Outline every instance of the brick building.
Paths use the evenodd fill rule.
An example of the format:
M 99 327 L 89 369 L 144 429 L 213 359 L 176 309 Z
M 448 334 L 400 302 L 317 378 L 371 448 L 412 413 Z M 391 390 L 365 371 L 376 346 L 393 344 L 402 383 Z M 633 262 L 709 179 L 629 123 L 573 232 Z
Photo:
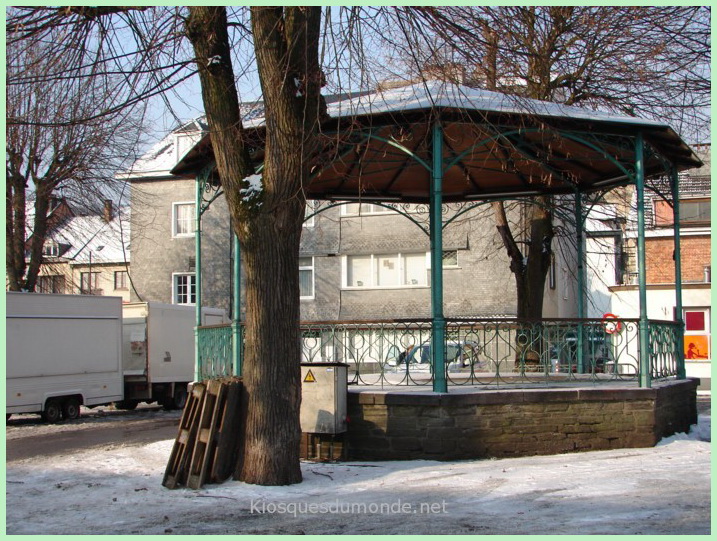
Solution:
M 682 289 L 683 318 L 685 322 L 685 352 L 687 375 L 701 378 L 701 390 L 710 389 L 711 369 L 711 189 L 710 144 L 693 147 L 705 166 L 679 174 L 681 279 Z M 601 317 L 606 311 L 627 318 L 639 317 L 637 266 L 637 223 L 634 192 L 627 190 L 614 195 L 612 202 L 597 206 L 589 216 L 587 225 L 588 281 L 588 309 L 590 317 Z M 645 242 L 647 286 L 647 309 L 649 319 L 672 320 L 675 315 L 674 229 L 672 206 L 661 194 L 670 194 L 667 180 L 652 182 L 653 190 L 646 190 L 645 218 L 646 236 Z M 624 201 L 632 201 L 628 208 L 624 206 Z

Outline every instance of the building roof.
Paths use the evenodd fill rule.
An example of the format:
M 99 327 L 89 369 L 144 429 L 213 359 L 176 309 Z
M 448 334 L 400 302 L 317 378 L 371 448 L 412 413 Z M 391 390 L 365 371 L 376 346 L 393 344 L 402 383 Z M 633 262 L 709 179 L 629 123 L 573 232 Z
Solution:
M 665 159 L 680 170 L 701 166 L 702 162 L 669 126 L 660 122 L 529 99 L 437 81 L 428 81 L 402 87 L 327 100 L 329 118 L 322 127 L 323 151 L 315 157 L 314 173 L 306 190 L 308 198 L 350 199 L 426 202 L 430 194 L 431 127 L 438 120 L 443 128 L 444 152 L 443 197 L 445 201 L 556 193 L 572 193 L 577 189 L 584 191 L 628 183 L 636 159 L 634 141 L 638 133 L 642 133 L 647 144 L 644 169 L 649 176 L 664 172 Z M 192 175 L 213 160 L 209 135 L 204 133 L 193 146 L 181 155 L 174 153 L 175 166 L 170 169 L 173 175 Z M 259 164 L 263 159 L 264 116 L 261 103 L 257 101 L 243 118 L 248 139 L 256 141 L 254 159 Z M 145 171 L 154 158 L 150 156 L 134 170 Z
M 129 208 L 123 207 L 113 218 L 110 222 L 105 221 L 103 216 L 93 215 L 72 217 L 55 229 L 47 240 L 52 241 L 63 247 L 59 260 L 67 261 L 71 264 L 90 264 L 90 258 L 93 264 L 129 262 L 130 258 L 130 213 Z

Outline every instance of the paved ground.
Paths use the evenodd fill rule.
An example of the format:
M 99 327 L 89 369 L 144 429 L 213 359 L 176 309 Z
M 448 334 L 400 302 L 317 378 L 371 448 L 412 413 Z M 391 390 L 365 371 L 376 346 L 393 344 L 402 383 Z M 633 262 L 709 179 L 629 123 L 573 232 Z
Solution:
M 80 419 L 51 425 L 43 422 L 38 415 L 14 415 L 6 424 L 6 464 L 29 459 L 65 455 L 82 450 L 97 448 L 109 449 L 113 447 L 144 444 L 176 438 L 181 411 L 165 411 L 160 407 L 143 405 L 134 411 L 118 411 L 108 407 L 101 407 L 94 409 L 82 408 L 82 415 Z

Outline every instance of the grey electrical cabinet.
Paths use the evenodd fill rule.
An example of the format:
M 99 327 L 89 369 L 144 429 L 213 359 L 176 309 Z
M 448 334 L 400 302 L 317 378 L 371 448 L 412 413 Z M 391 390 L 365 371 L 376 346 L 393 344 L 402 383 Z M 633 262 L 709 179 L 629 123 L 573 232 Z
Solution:
M 330 362 L 318 362 L 316 363 L 302 363 L 301 367 L 302 389 L 302 399 L 300 415 L 301 427 L 303 433 L 336 434 L 347 432 L 347 367 L 346 363 Z

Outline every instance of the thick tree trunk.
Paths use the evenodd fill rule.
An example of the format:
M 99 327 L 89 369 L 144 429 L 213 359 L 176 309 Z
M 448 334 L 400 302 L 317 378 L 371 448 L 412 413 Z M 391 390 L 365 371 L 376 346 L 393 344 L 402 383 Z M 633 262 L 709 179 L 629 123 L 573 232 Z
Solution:
M 497 228 L 508 254 L 510 261 L 510 268 L 515 277 L 517 298 L 517 318 L 524 322 L 517 332 L 516 343 L 516 368 L 522 365 L 528 370 L 536 370 L 539 362 L 541 347 L 539 336 L 534 332 L 534 323 L 542 318 L 545 279 L 551 263 L 551 245 L 553 232 L 549 197 L 542 196 L 536 198 L 528 207 L 530 227 L 530 236 L 525 257 L 520 249 L 511 232 L 503 202 L 493 202 L 493 208 Z
M 320 8 L 252 8 L 252 24 L 257 62 L 265 105 L 267 129 L 260 219 L 253 223 L 245 242 L 244 258 L 247 277 L 247 327 L 258 329 L 245 342 L 245 353 L 254 362 L 245 364 L 244 375 L 247 392 L 247 432 L 239 479 L 249 483 L 266 484 L 286 484 L 300 482 L 299 449 L 301 433 L 299 415 L 301 397 L 298 258 L 305 204 L 303 187 L 308 177 L 309 157 L 313 152 L 318 126 L 319 97 L 321 79 L 318 67 L 318 46 Z
M 518 318 L 537 320 L 541 319 L 542 315 L 545 281 L 551 262 L 551 245 L 553 236 L 552 217 L 549 209 L 550 198 L 546 196 L 535 197 L 529 207 L 530 219 L 530 233 L 526 265 L 523 275 L 524 288 L 523 295 L 518 297 Z
M 246 274 L 246 333 L 243 371 L 244 389 L 245 436 L 235 474 L 238 479 L 254 484 L 281 485 L 301 482 L 299 455 L 300 432 L 299 411 L 301 398 L 298 258 L 305 204 L 303 191 L 318 130 L 321 78 L 318 62 L 318 44 L 321 8 L 252 8 L 252 28 L 265 108 L 266 126 L 265 158 L 260 190 L 250 189 L 248 156 L 241 142 L 241 124 L 230 59 L 225 8 L 191 7 L 187 27 L 188 33 L 196 52 L 206 110 L 218 169 L 241 245 L 243 264 Z
M 49 210 L 50 200 L 55 187 L 41 182 L 36 188 L 34 209 L 35 215 L 29 249 L 29 262 L 23 284 L 23 289 L 30 291 L 35 291 L 38 277 L 43 260 L 43 256 L 42 252 L 47 233 L 48 225 L 47 215 Z
M 47 216 L 51 194 L 53 190 L 42 183 L 38 183 L 35 191 L 34 212 L 31 237 L 28 245 L 26 237 L 26 179 L 11 163 L 11 170 L 7 170 L 6 183 L 6 274 L 9 291 L 35 291 L 38 277 L 43 260 L 42 252 L 47 231 Z
M 291 224 L 297 220 L 287 215 L 296 213 L 288 209 L 281 212 L 285 217 L 266 216 L 252 227 L 252 243 L 242 251 L 243 263 L 246 274 L 246 326 L 247 330 L 243 372 L 245 392 L 246 427 L 243 454 L 238 465 L 237 477 L 245 482 L 269 485 L 280 485 L 300 482 L 299 453 L 300 435 L 299 410 L 301 397 L 300 364 L 298 255 L 300 234 Z M 281 227 L 282 220 L 289 227 Z
M 13 174 L 8 171 L 6 179 L 6 273 L 9 291 L 20 291 L 22 287 L 22 282 L 26 267 L 25 258 L 25 210 L 26 202 L 24 182 L 17 174 Z

